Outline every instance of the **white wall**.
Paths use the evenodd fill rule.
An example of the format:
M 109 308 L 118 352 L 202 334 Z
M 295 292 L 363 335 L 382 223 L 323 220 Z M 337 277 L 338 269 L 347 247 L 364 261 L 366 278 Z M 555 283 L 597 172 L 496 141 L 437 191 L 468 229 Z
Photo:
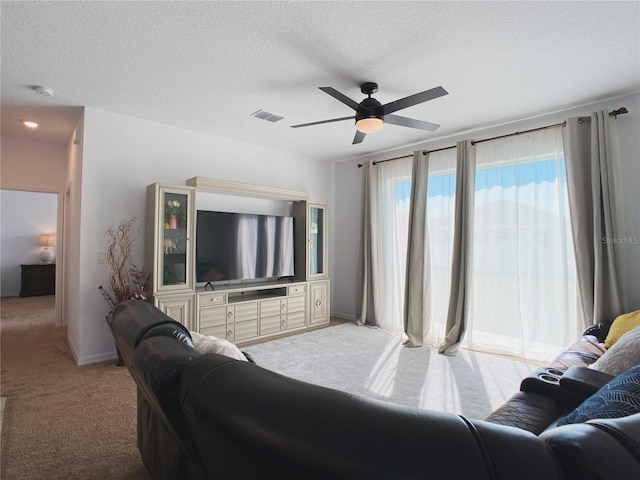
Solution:
M 0 296 L 5 297 L 19 296 L 21 286 L 21 264 L 41 264 L 40 254 L 44 248 L 39 246 L 39 236 L 43 233 L 55 233 L 57 229 L 57 195 L 52 193 L 30 192 L 1 189 L 0 194 L 1 217 L 2 221 L 0 253 Z
M 361 170 L 356 165 L 366 160 L 380 160 L 408 154 L 417 149 L 433 149 L 454 145 L 458 140 L 467 139 L 478 140 L 561 122 L 571 117 L 589 115 L 594 111 L 604 109 L 612 110 L 623 106 L 628 108 L 629 113 L 617 118 L 622 160 L 623 194 L 625 199 L 624 214 L 626 220 L 627 236 L 633 239 L 640 239 L 640 215 L 637 210 L 640 203 L 640 116 L 640 95 L 636 94 L 594 104 L 553 113 L 535 118 L 477 130 L 420 144 L 414 147 L 335 164 L 334 237 L 335 241 L 332 294 L 332 313 L 353 320 L 356 310 L 356 276 L 360 247 Z M 627 259 L 623 266 L 625 310 L 640 309 L 640 254 L 640 244 L 632 243 L 622 246 Z
M 99 285 L 108 285 L 109 273 L 107 265 L 97 263 L 97 252 L 105 249 L 104 232 L 109 226 L 119 224 L 122 219 L 137 217 L 141 235 L 132 248 L 133 263 L 142 267 L 144 256 L 144 231 L 145 187 L 153 182 L 182 184 L 194 175 L 282 188 L 307 192 L 309 200 L 325 203 L 331 202 L 331 169 L 328 164 L 209 135 L 90 108 L 86 108 L 84 114 L 84 129 L 82 149 L 82 184 L 80 222 L 81 236 L 78 248 L 74 254 L 79 256 L 77 286 L 73 302 L 77 302 L 78 309 L 69 308 L 68 319 L 73 350 L 79 364 L 90 363 L 115 357 L 115 347 L 104 318 L 109 309 L 98 290 Z
M 65 146 L 10 137 L 2 136 L 1 167 L 1 187 L 7 189 L 50 192 L 60 193 L 64 187 L 67 175 L 67 158 Z
M 67 146 L 17 138 L 2 136 L 0 188 L 5 189 L 27 191 L 56 193 L 58 198 L 57 211 L 57 221 L 54 229 L 57 233 L 58 254 L 57 263 L 61 261 L 60 250 L 59 246 L 64 239 L 60 234 L 62 225 L 61 204 L 62 195 L 67 175 Z M 60 326 L 65 325 L 60 294 L 62 290 L 62 277 L 59 266 L 56 271 L 56 325 Z
M 62 280 L 64 285 L 62 303 L 62 311 L 67 327 L 67 340 L 77 361 L 79 354 L 81 342 L 81 324 L 80 307 L 82 300 L 80 282 L 82 268 L 80 254 L 81 242 L 84 228 L 81 222 L 82 200 L 82 181 L 84 112 L 83 112 L 78 120 L 75 131 L 79 132 L 80 143 L 74 144 L 71 139 L 68 148 L 68 174 L 63 196 L 63 220 L 64 243 L 61 254 L 62 258 L 58 263 L 62 268 Z

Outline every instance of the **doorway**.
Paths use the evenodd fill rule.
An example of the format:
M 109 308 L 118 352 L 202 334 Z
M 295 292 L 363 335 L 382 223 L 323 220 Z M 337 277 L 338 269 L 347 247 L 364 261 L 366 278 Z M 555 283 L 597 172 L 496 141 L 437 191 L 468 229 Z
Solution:
M 58 192 L 5 189 L 0 189 L 0 213 L 2 220 L 2 228 L 0 232 L 0 295 L 4 300 L 9 298 L 48 295 L 54 292 L 55 326 L 64 326 L 61 311 L 61 272 L 57 271 L 61 264 L 57 252 L 61 251 L 62 235 L 59 235 L 60 215 L 59 197 Z M 34 303 L 47 303 L 45 298 Z

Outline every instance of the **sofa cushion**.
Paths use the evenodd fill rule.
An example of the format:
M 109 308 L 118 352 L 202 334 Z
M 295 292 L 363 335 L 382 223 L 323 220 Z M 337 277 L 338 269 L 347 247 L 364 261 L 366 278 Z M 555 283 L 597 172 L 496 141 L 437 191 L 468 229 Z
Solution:
M 640 364 L 640 327 L 637 327 L 623 335 L 597 361 L 589 366 L 589 368 L 603 372 L 613 376 L 617 376 L 632 367 Z
M 558 420 L 557 425 L 562 425 L 585 422 L 593 419 L 616 418 L 640 413 L 640 364 L 614 378 L 570 413 Z
M 613 346 L 625 333 L 639 326 L 640 326 L 640 310 L 635 310 L 637 311 L 627 313 L 619 316 L 614 320 L 604 341 L 605 347 L 609 348 Z
M 225 339 L 221 339 L 214 336 L 209 336 L 201 334 L 197 332 L 190 332 L 194 344 L 194 348 L 200 353 L 213 353 L 222 355 L 242 361 L 248 361 L 244 354 L 240 351 L 236 345 Z

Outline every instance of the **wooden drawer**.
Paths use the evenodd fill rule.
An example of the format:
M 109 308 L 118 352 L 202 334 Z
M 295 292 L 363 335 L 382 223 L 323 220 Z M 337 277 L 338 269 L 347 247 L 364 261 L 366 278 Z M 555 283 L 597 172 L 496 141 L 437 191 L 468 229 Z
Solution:
M 219 326 L 214 326 L 200 329 L 200 333 L 204 335 L 217 337 L 218 338 L 227 339 L 227 325 L 221 325 Z
M 263 335 L 278 332 L 281 330 L 281 315 L 276 315 L 267 317 L 262 316 L 260 319 L 260 335 Z
M 288 313 L 296 312 L 300 312 L 305 310 L 306 302 L 306 296 L 300 296 L 288 298 L 288 308 L 287 306 Z
M 279 316 L 282 312 L 282 298 L 276 298 L 275 299 L 263 300 L 260 303 L 260 317 L 266 317 Z
M 203 293 L 199 294 L 199 303 L 200 307 L 205 307 L 212 306 L 221 305 L 226 303 L 227 299 L 226 293 L 220 292 L 213 292 L 209 293 Z
M 200 309 L 200 329 L 202 333 L 204 329 L 214 326 L 223 325 L 227 322 L 227 307 L 223 306 L 222 307 L 204 308 Z
M 258 310 L 258 302 L 248 302 L 246 303 L 239 303 L 232 306 L 227 306 L 227 316 L 228 322 L 235 321 L 236 323 L 240 322 L 249 321 L 256 321 L 257 326 Z M 228 313 L 232 311 L 234 312 L 231 315 Z
M 288 292 L 287 292 L 289 296 L 294 295 L 304 295 L 306 292 L 306 285 L 293 285 L 288 287 Z
M 306 326 L 305 317 L 305 311 L 300 311 L 293 313 L 290 312 L 287 317 L 287 328 L 292 329 Z
M 257 318 L 249 321 L 237 322 L 235 324 L 235 341 L 239 341 L 256 337 L 258 336 L 258 322 Z

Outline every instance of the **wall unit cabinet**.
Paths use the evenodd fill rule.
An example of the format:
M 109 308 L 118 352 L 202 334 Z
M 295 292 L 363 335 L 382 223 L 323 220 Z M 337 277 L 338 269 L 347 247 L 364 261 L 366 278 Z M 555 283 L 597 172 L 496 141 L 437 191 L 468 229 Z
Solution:
M 275 335 L 284 331 L 302 329 L 307 327 L 307 317 L 306 282 L 286 285 L 269 283 L 248 286 L 240 288 L 227 288 L 223 291 L 197 291 L 197 307 L 199 322 L 198 328 L 200 333 L 226 339 L 238 343 L 262 337 Z
M 328 247 L 327 210 L 325 205 L 303 201 L 293 203 L 292 211 L 296 220 L 295 224 L 297 229 L 295 238 L 296 246 L 295 271 L 297 279 L 308 281 L 309 326 L 316 326 L 329 323 L 330 319 L 329 302 L 330 290 L 328 276 Z
M 310 325 L 313 326 L 324 324 L 330 322 L 329 301 L 329 296 L 330 292 L 329 285 L 329 280 L 309 282 L 310 312 Z
M 329 297 L 327 229 L 326 206 L 305 201 L 305 193 L 260 186 L 195 177 L 187 181 L 187 186 L 152 184 L 147 187 L 146 260 L 151 276 L 151 292 L 154 304 L 168 315 L 186 326 L 190 330 L 240 343 L 323 324 L 329 323 Z M 295 222 L 294 240 L 296 249 L 295 262 L 296 277 L 294 283 L 271 282 L 224 286 L 212 291 L 201 287 L 196 288 L 195 263 L 196 195 L 204 194 L 200 189 L 229 195 L 256 196 L 290 203 Z
M 155 305 L 177 321 L 187 324 L 192 324 L 195 313 L 195 279 L 194 268 L 195 262 L 193 241 L 195 237 L 195 188 L 171 185 L 154 184 L 147 186 L 146 227 L 146 248 L 145 263 L 150 271 L 150 289 Z
M 186 326 L 190 330 L 196 330 L 194 318 L 195 310 L 195 293 L 190 293 L 188 294 L 162 294 L 154 296 L 154 305 L 170 317 Z
M 297 278 L 309 280 L 328 278 L 328 255 L 327 214 L 325 205 L 304 201 L 294 202 L 292 209 L 292 213 L 295 219 L 296 229 L 296 248 L 295 270 Z

